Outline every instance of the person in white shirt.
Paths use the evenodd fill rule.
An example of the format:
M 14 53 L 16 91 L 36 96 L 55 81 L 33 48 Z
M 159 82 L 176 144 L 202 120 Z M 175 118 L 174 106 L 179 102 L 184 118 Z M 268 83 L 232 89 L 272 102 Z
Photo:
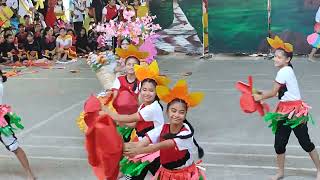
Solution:
M 319 7 L 315 17 L 315 21 L 319 23 L 320 23 L 320 5 Z
M 274 64 L 275 67 L 279 68 L 272 90 L 263 92 L 259 91 L 259 93 L 253 95 L 255 100 L 258 101 L 274 97 L 278 94 L 279 102 L 274 113 L 267 113 L 264 118 L 266 122 L 271 122 L 271 126 L 275 135 L 275 141 L 274 146 L 277 156 L 278 173 L 272 177 L 272 180 L 278 180 L 284 178 L 284 167 L 286 147 L 292 130 L 293 131 L 303 149 L 308 152 L 317 170 L 317 180 L 320 180 L 320 163 L 318 154 L 314 144 L 311 141 L 308 132 L 307 122 L 313 120 L 310 118 L 309 111 L 310 107 L 306 103 L 302 101 L 298 84 L 291 62 L 293 55 L 293 46 L 288 43 L 284 43 L 277 35 L 274 39 L 268 38 L 269 45 L 275 49 Z
M 315 33 L 318 33 L 319 34 L 318 28 L 319 29 L 317 26 L 320 26 L 320 5 L 319 7 L 315 17 L 316 24 L 314 26 Z M 314 47 L 313 47 L 309 55 L 308 56 L 308 60 L 312 62 L 315 62 L 314 56 L 318 50 L 318 48 Z
M 157 85 L 167 85 L 169 81 L 167 78 L 159 75 L 159 70 L 157 62 L 153 61 L 149 66 L 135 65 L 134 69 L 137 78 L 140 82 L 140 94 L 141 104 L 136 113 L 128 115 L 121 115 L 109 109 L 104 109 L 104 113 L 108 114 L 115 122 L 120 123 L 136 123 L 135 127 L 137 138 L 132 138 L 131 141 L 140 141 L 145 137 L 147 133 L 155 128 L 162 126 L 164 123 L 163 110 L 162 106 L 159 101 L 160 100 L 156 93 L 156 89 Z M 122 173 L 128 176 L 132 176 L 132 179 L 145 179 L 145 178 L 149 170 L 154 176 L 160 166 L 160 162 L 158 154 L 155 159 L 146 166 L 142 168 L 144 169 L 139 173 L 131 174 L 133 166 L 139 167 L 139 163 L 135 162 L 129 162 L 132 166 L 127 166 L 121 168 Z M 158 72 L 154 72 L 157 68 Z M 166 80 L 159 80 L 164 79 Z
M 13 9 L 17 9 L 18 7 L 18 0 L 6 0 L 6 5 L 9 7 Z
M 118 18 L 119 14 L 120 7 L 121 9 L 120 5 L 117 5 L 115 1 L 116 0 L 108 0 L 108 4 L 104 7 L 102 12 L 103 16 L 103 22 L 109 22 L 111 20 L 115 20 L 115 22 Z
M 33 17 L 33 13 L 34 9 L 33 2 L 30 0 L 19 0 L 18 15 L 23 18 L 26 15 L 30 15 L 28 16 Z
M 11 129 L 11 135 L 7 135 L 0 133 L 0 142 L 5 146 L 7 150 L 14 153 L 17 158 L 24 169 L 27 175 L 27 180 L 34 180 L 36 179 L 32 171 L 31 170 L 27 157 L 24 151 L 19 145 L 18 140 L 13 131 Z M 1 106 L 3 103 L 3 83 L 7 81 L 7 77 L 3 75 L 2 71 L 0 69 L 0 100 Z M 10 118 L 8 119 L 5 114 L 4 118 L 8 123 L 10 120 Z
M 85 4 L 86 2 L 82 0 L 74 0 L 72 4 L 73 15 L 73 19 L 74 29 L 77 36 L 80 36 L 80 33 L 83 26 L 84 16 L 84 15 L 86 4 Z
M 124 154 L 130 157 L 135 157 L 136 155 L 159 151 L 160 151 L 160 157 L 161 167 L 156 174 L 155 179 L 166 180 L 170 177 L 170 179 L 186 179 L 187 176 L 190 179 L 205 179 L 204 174 L 196 166 L 193 156 L 193 150 L 194 144 L 198 149 L 198 157 L 202 158 L 204 154 L 203 149 L 198 144 L 194 137 L 194 130 L 191 124 L 186 118 L 187 114 L 189 108 L 194 107 L 200 104 L 204 97 L 202 92 L 193 93 L 192 97 L 188 92 L 186 80 L 179 80 L 171 91 L 168 87 L 162 86 L 157 86 L 157 93 L 162 101 L 167 102 L 167 110 L 166 112 L 169 122 L 148 132 L 146 136 L 141 141 L 137 142 L 125 143 Z M 178 89 L 181 91 L 176 91 L 173 89 Z M 185 87 L 184 91 L 180 89 Z M 152 142 L 153 145 L 149 146 Z

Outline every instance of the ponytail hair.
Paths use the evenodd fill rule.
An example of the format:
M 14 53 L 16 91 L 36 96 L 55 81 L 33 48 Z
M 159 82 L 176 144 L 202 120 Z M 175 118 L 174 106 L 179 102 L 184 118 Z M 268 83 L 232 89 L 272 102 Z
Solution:
M 163 137 L 165 140 L 177 138 L 184 139 L 192 138 L 194 134 L 194 129 L 190 122 L 186 119 L 183 122 L 189 126 L 191 133 L 187 135 L 179 135 L 170 133 L 163 135 Z M 193 138 L 193 142 L 197 148 L 198 150 L 198 156 L 200 159 L 204 156 L 204 152 L 203 148 L 199 145 L 195 138 Z M 177 99 L 175 99 L 168 103 L 167 107 L 167 111 L 168 111 L 170 106 L 175 103 L 178 102 L 183 103 L 185 107 L 187 112 L 188 107 L 186 102 L 184 100 L 176 98 Z

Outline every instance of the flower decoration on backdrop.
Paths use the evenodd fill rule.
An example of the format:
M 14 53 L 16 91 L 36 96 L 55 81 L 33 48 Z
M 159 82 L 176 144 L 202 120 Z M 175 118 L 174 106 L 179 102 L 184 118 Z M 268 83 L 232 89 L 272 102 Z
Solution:
M 114 37 L 125 37 L 130 39 L 133 43 L 137 45 L 140 43 L 140 39 L 144 40 L 153 35 L 157 33 L 155 32 L 162 29 L 161 28 L 159 24 L 154 24 L 153 21 L 156 17 L 157 16 L 147 16 L 140 18 L 136 18 L 135 21 L 131 21 L 132 14 L 128 13 L 127 13 L 125 17 L 127 20 L 127 22 L 123 22 L 117 23 L 111 20 L 110 22 L 101 24 L 98 24 L 95 30 L 104 34 L 108 39 Z

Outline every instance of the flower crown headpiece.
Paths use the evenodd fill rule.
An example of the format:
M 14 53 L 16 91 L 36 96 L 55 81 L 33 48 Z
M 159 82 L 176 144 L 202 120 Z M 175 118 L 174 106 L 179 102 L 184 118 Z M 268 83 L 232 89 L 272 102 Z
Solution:
M 144 61 L 149 55 L 149 53 L 147 52 L 139 51 L 138 48 L 133 45 L 129 45 L 128 48 L 129 49 L 116 48 L 116 53 L 119 57 L 123 59 L 127 59 L 129 57 L 133 57 L 137 58 L 140 61 Z
M 161 75 L 160 76 L 159 69 L 157 62 L 158 61 L 154 61 L 149 65 L 139 65 L 135 64 L 134 66 L 134 70 L 137 78 L 140 82 L 147 78 L 152 79 L 156 81 L 157 85 L 163 85 L 165 86 L 169 84 L 170 83 L 170 79 L 168 77 Z
M 193 92 L 189 93 L 188 88 L 187 81 L 185 80 L 178 80 L 174 87 L 171 89 L 169 89 L 169 87 L 160 85 L 156 87 L 156 91 L 159 98 L 163 101 L 167 103 L 169 103 L 173 100 L 175 99 L 179 99 L 183 100 L 187 103 L 188 107 L 195 107 L 199 105 L 202 101 L 204 98 L 204 93 L 202 92 Z
M 283 42 L 284 41 L 277 36 L 275 36 L 274 39 L 267 37 L 267 40 L 271 47 L 275 49 L 279 49 L 280 48 L 289 53 L 292 52 L 293 52 L 293 46 L 292 44 Z

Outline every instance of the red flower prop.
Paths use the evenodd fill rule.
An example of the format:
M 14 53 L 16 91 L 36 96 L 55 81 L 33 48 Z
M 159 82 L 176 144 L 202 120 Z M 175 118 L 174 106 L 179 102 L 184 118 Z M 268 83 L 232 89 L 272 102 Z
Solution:
M 104 179 L 112 180 L 116 180 L 119 172 L 119 162 L 122 156 L 123 143 L 121 138 L 117 132 L 115 125 L 112 119 L 107 115 L 99 116 L 99 112 L 101 109 L 101 104 L 99 100 L 94 96 L 90 96 L 86 102 L 84 107 L 85 115 L 84 119 L 88 127 L 86 134 L 86 147 L 88 154 L 88 162 L 92 167 L 95 173 L 99 180 L 106 180 Z
M 270 110 L 269 105 L 261 102 L 257 102 L 254 100 L 253 93 L 253 80 L 252 76 L 249 76 L 248 78 L 248 82 L 249 84 L 239 81 L 236 83 L 236 87 L 242 94 L 240 98 L 240 107 L 244 113 L 252 113 L 258 111 L 261 116 L 264 116 L 266 112 L 269 112 Z

